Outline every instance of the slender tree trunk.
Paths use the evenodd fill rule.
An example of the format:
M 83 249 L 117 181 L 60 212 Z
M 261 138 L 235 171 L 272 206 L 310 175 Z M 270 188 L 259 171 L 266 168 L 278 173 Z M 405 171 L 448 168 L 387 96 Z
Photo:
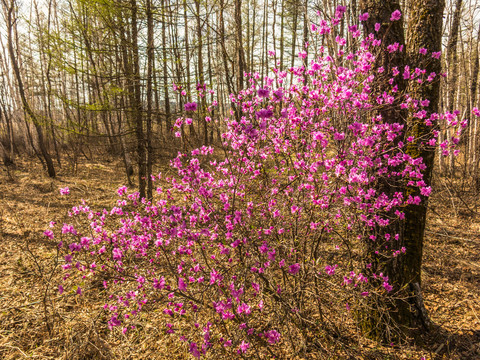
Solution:
M 169 93 L 168 78 L 167 53 L 166 29 L 166 25 L 167 27 L 165 13 L 167 11 L 166 0 L 163 0 L 162 5 L 162 52 L 163 62 L 162 60 L 163 68 L 163 83 L 165 103 L 165 118 L 166 136 L 167 142 L 171 141 L 172 128 L 171 119 L 171 114 Z
M 199 86 L 203 87 L 205 84 L 204 68 L 203 59 L 203 41 L 201 20 L 200 7 L 200 0 L 195 0 L 196 8 L 197 32 L 197 41 L 198 45 L 197 60 L 198 76 Z M 201 95 L 198 99 L 198 105 L 199 129 L 201 123 L 203 126 L 203 144 L 208 146 L 208 124 L 205 120 L 204 112 L 205 104 L 205 97 Z M 200 136 L 200 129 L 199 131 L 199 138 Z M 202 94 L 205 95 L 205 92 Z
M 153 20 L 152 7 L 151 0 L 146 0 L 147 30 L 147 74 L 146 85 L 147 87 L 146 92 L 147 108 L 146 115 L 147 159 L 146 169 L 147 183 L 147 197 L 150 201 L 153 196 L 153 185 L 151 176 L 152 172 L 153 153 L 152 140 L 152 73 L 154 57 Z
M 447 67 L 448 71 L 447 86 L 448 89 L 447 94 L 447 111 L 453 112 L 455 106 L 454 102 L 456 91 L 458 75 L 458 66 L 457 45 L 460 25 L 462 4 L 462 0 L 456 0 L 451 29 L 447 44 Z M 450 171 L 453 175 L 454 170 L 453 157 L 450 157 L 449 168 Z M 451 130 L 447 129 L 446 133 L 447 139 L 452 137 Z M 443 161 L 441 160 L 441 167 L 443 167 Z M 443 155 L 439 158 L 443 160 Z
M 147 177 L 145 157 L 145 136 L 143 127 L 144 123 L 142 115 L 142 110 L 140 80 L 139 52 L 138 47 L 138 32 L 137 15 L 138 9 L 136 0 L 130 0 L 131 12 L 131 43 L 133 71 L 132 78 L 133 82 L 132 107 L 133 113 L 135 120 L 135 129 L 137 145 L 138 182 L 140 198 L 145 198 L 146 194 L 146 177 Z
M 224 67 L 226 83 L 229 94 L 233 92 L 233 88 L 229 69 L 227 52 L 225 44 L 225 37 L 224 16 L 224 0 L 220 0 L 219 19 L 219 31 L 220 35 L 219 38 L 220 44 L 222 51 L 222 55 Z
M 21 99 L 23 107 L 26 113 L 32 121 L 36 129 L 40 151 L 45 162 L 47 169 L 48 175 L 53 178 L 56 176 L 54 165 L 46 146 L 42 128 L 26 97 L 23 82 L 15 53 L 13 43 L 13 28 L 16 21 L 15 12 L 15 2 L 12 0 L 8 4 L 6 0 L 2 0 L 2 4 L 4 8 L 7 31 L 7 37 L 8 49 L 15 77 L 17 81 L 18 89 Z
M 261 86 L 263 89 L 264 76 L 267 65 L 266 66 L 267 60 L 265 49 L 267 48 L 267 38 L 268 20 L 267 13 L 269 0 L 264 0 L 263 13 L 262 29 L 261 50 L 261 65 L 260 63 L 261 71 L 260 69 L 261 74 L 261 78 L 260 80 Z
M 477 94 L 478 79 L 478 75 L 480 71 L 480 67 L 479 54 L 478 48 L 480 40 L 480 26 L 479 26 L 476 43 L 474 45 L 474 63 L 472 73 L 472 78 L 470 86 L 470 109 L 473 109 L 475 107 Z M 470 169 L 474 173 L 475 164 L 474 163 L 475 144 L 476 140 L 474 134 L 473 136 L 474 128 L 473 123 L 469 123 L 469 148 L 465 150 L 469 153 L 468 163 L 470 164 Z M 469 111 L 467 116 L 472 116 Z
M 305 69 L 309 68 L 308 67 L 308 48 L 306 48 L 306 44 L 308 43 L 309 27 L 308 29 L 308 0 L 304 0 L 303 9 L 304 7 L 303 18 L 303 39 L 302 50 L 306 51 L 307 55 L 303 60 L 303 64 Z
M 281 25 L 280 32 L 281 30 L 280 37 L 280 70 L 282 70 L 284 65 L 284 41 L 285 43 L 284 36 L 284 30 L 285 10 L 285 0 L 282 0 L 281 7 L 282 8 L 281 15 Z
M 298 8 L 295 3 L 294 5 L 293 14 L 293 18 L 292 27 L 293 27 L 292 31 L 292 35 L 291 56 L 291 62 L 290 66 L 293 67 L 295 63 L 296 54 L 296 42 L 297 38 L 298 18 Z M 291 73 L 290 79 L 290 83 L 294 82 L 293 81 L 293 73 Z
M 247 5 L 246 30 L 246 40 L 247 38 L 246 45 L 246 60 L 245 58 L 246 64 L 246 70 L 250 72 L 252 68 L 250 60 L 251 60 L 250 54 L 251 48 L 250 41 L 251 29 L 250 22 L 251 24 L 250 13 L 250 8 L 251 0 L 247 0 Z
M 458 40 L 460 23 L 462 4 L 462 0 L 456 0 L 455 10 L 454 12 L 452 25 L 447 45 L 447 60 L 449 73 L 448 74 L 448 89 L 449 89 L 447 97 L 447 111 L 452 112 L 454 108 L 454 102 L 456 91 L 456 87 L 458 75 L 457 54 L 457 44 Z
M 255 68 L 254 56 L 255 48 L 256 28 L 256 1 L 252 0 L 253 2 L 253 12 L 252 17 L 253 21 L 251 38 L 250 55 L 251 58 L 250 63 L 250 71 L 254 72 Z
M 183 3 L 184 28 L 185 46 L 185 53 L 186 75 L 186 80 L 184 88 L 186 89 L 187 93 L 187 98 L 190 103 L 191 100 L 190 86 L 191 76 L 190 62 L 189 35 L 189 31 L 188 27 L 189 23 L 187 16 L 187 4 L 186 0 L 184 0 Z
M 243 39 L 242 34 L 243 34 L 242 23 L 242 0 L 235 0 L 235 17 L 236 39 L 236 48 L 237 62 L 236 60 L 237 68 L 236 72 L 237 76 L 237 92 L 243 89 L 244 85 L 244 81 L 243 81 L 245 69 L 245 60 Z

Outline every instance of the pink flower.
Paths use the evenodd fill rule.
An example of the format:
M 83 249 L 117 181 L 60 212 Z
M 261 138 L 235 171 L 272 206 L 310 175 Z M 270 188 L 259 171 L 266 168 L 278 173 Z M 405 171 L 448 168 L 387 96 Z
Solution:
M 346 6 L 342 6 L 341 5 L 337 6 L 335 14 L 336 17 L 341 18 L 346 11 Z
M 190 342 L 189 350 L 193 357 L 194 356 L 196 358 L 200 358 L 202 354 L 198 349 L 197 344 L 193 342 L 191 344 Z
M 227 340 L 226 342 L 225 340 L 224 347 L 230 347 L 232 345 L 232 341 L 231 340 Z
M 388 285 L 388 282 L 384 281 L 382 285 L 388 293 L 389 292 L 393 290 L 393 285 L 392 287 L 389 283 Z
M 369 15 L 366 11 L 366 13 L 362 14 L 359 16 L 359 20 L 363 22 L 363 21 L 367 21 L 369 17 Z
M 402 15 L 400 11 L 401 10 L 395 10 L 391 15 L 390 21 L 396 21 L 400 20 L 400 19 Z
M 264 336 L 269 343 L 270 345 L 274 345 L 276 343 L 280 341 L 281 334 L 278 331 L 274 330 L 269 330 L 271 331 L 266 331 L 264 334 Z
M 246 353 L 248 349 L 250 346 L 250 344 L 245 342 L 246 341 L 242 341 L 241 345 L 239 347 L 238 354 L 242 353 Z
M 284 94 L 283 93 L 282 89 L 276 89 L 278 90 L 274 91 L 273 96 L 274 94 L 275 98 L 279 100 L 282 99 Z
M 441 51 L 437 52 L 432 52 L 432 58 L 439 59 L 440 59 L 441 55 Z
M 419 53 L 423 55 L 426 55 L 428 51 L 427 50 L 426 48 L 421 48 L 420 50 L 419 48 Z
M 256 117 L 259 119 L 264 119 L 271 118 L 273 115 L 273 111 L 269 109 L 262 109 L 256 112 Z
M 294 275 L 298 273 L 300 269 L 300 264 L 298 263 L 296 263 L 289 266 L 289 273 Z
M 327 275 L 332 276 L 335 274 L 335 271 L 337 267 L 336 263 L 334 266 L 327 265 L 325 266 L 325 270 L 327 274 Z
M 237 313 L 240 314 L 245 313 L 247 315 L 251 313 L 251 309 L 250 306 L 244 303 L 242 303 L 237 309 Z
M 257 95 L 262 98 L 265 98 L 269 96 L 269 91 L 268 89 L 260 88 L 257 91 Z
M 185 111 L 189 111 L 193 112 L 197 110 L 197 103 L 193 102 L 191 103 L 187 103 L 184 105 Z
M 375 26 L 375 30 L 377 33 L 380 29 L 381 27 L 381 24 L 380 23 L 376 23 Z
M 187 287 L 185 282 L 183 278 L 179 278 L 178 283 L 178 289 L 181 291 L 186 291 Z
M 60 188 L 60 190 L 59 190 L 61 195 L 66 195 L 70 194 L 70 191 L 68 187 L 64 187 L 66 188 Z

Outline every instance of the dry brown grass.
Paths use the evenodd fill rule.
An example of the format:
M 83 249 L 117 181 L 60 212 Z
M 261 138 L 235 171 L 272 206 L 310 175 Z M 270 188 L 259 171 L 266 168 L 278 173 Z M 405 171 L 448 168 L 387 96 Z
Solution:
M 17 168 L 13 173 L 13 182 L 0 167 L 0 359 L 40 358 L 44 359 L 189 359 L 185 348 L 180 347 L 153 323 L 139 328 L 137 332 L 126 335 L 108 331 L 102 307 L 103 296 L 99 288 L 88 288 L 84 296 L 58 296 L 54 287 L 61 275 L 55 268 L 56 248 L 54 243 L 46 241 L 42 234 L 49 220 L 58 218 L 83 198 L 93 208 L 110 207 L 116 197 L 113 191 L 125 182 L 121 162 L 116 160 L 80 164 L 76 176 L 71 175 L 68 167 L 61 170 L 57 179 L 49 179 L 40 166 L 30 159 L 17 160 Z M 474 194 L 466 194 L 463 200 L 472 205 L 470 210 L 438 181 L 440 190 L 434 198 L 427 227 L 427 237 L 425 245 L 423 287 L 426 304 L 435 325 L 434 329 L 422 339 L 423 345 L 395 348 L 378 345 L 365 339 L 359 339 L 355 359 L 419 359 L 422 355 L 429 359 L 480 359 L 480 217 L 473 204 L 480 201 Z M 57 189 L 66 186 L 70 188 L 71 196 L 61 197 Z M 328 358 L 347 358 L 339 352 Z M 319 358 L 312 354 L 309 359 Z

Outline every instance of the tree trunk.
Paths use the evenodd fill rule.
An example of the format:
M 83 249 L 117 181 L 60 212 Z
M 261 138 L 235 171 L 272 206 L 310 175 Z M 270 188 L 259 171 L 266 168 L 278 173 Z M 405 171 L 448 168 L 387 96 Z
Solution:
M 205 81 L 203 61 L 203 42 L 202 29 L 200 9 L 200 0 L 196 0 L 196 9 L 197 31 L 197 38 L 198 48 L 197 57 L 198 55 L 197 62 L 198 76 L 199 86 L 205 86 Z M 208 145 L 208 124 L 205 120 L 204 112 L 205 104 L 205 97 L 200 96 L 198 99 L 198 111 L 199 128 L 198 126 L 199 143 L 201 143 L 200 138 L 200 122 L 203 126 L 203 145 Z M 205 95 L 205 92 L 202 94 Z
M 162 5 L 162 42 L 163 72 L 163 83 L 165 102 L 165 116 L 166 138 L 167 142 L 171 141 L 172 128 L 171 121 L 171 114 L 169 93 L 168 84 L 168 76 L 167 57 L 167 53 L 166 49 L 167 45 L 166 36 L 166 23 L 165 12 L 167 11 L 166 0 L 163 0 Z
M 438 75 L 441 71 L 441 61 L 420 54 L 419 49 L 424 48 L 428 49 L 429 53 L 441 51 L 441 35 L 443 11 L 445 4 L 445 0 L 425 0 L 421 2 L 414 0 L 410 0 L 408 5 L 410 10 L 410 17 L 408 23 L 408 42 L 407 51 L 410 67 L 425 69 L 427 74 L 434 72 Z M 415 289 L 419 289 L 421 285 L 421 271 L 423 247 L 427 209 L 427 198 L 423 198 L 421 205 L 410 205 L 405 208 L 405 221 L 404 240 L 407 251 L 404 257 L 401 276 L 404 285 L 408 285 L 414 312 L 410 314 L 410 326 L 418 327 L 422 326 L 426 329 L 430 327 L 421 296 Z M 431 184 L 435 153 L 434 149 L 421 147 L 420 140 L 424 142 L 431 132 L 432 128 L 425 126 L 422 120 L 413 122 L 409 120 L 408 126 L 410 130 L 405 136 L 414 136 L 417 140 L 408 144 L 406 152 L 414 158 L 422 157 L 426 168 L 423 173 L 423 178 L 427 185 Z M 431 100 L 427 109 L 428 115 L 438 112 L 440 96 L 440 78 L 438 77 L 428 87 L 417 83 L 408 90 L 418 98 Z M 418 189 L 407 188 L 406 193 L 413 195 L 420 195 Z
M 394 43 L 404 46 L 405 42 L 403 24 L 403 19 L 393 22 L 389 20 L 392 13 L 400 8 L 399 0 L 362 0 L 360 4 L 361 13 L 369 13 L 369 19 L 363 23 L 365 36 L 374 33 L 377 38 L 382 40 L 381 46 L 377 49 L 375 68 L 384 67 L 383 73 L 375 72 L 375 77 L 372 83 L 372 100 L 390 90 L 392 86 L 389 82 L 394 67 L 401 68 L 405 63 L 404 52 L 387 52 L 387 46 Z M 390 340 L 401 335 L 390 331 L 409 322 L 405 317 L 405 304 L 388 295 L 369 296 L 369 305 L 365 313 L 359 313 L 359 319 L 360 325 L 366 336 L 379 340 L 392 341 Z M 402 224 L 395 222 L 385 228 L 378 229 L 381 234 L 375 234 L 379 239 L 384 237 L 384 233 L 400 234 L 398 241 L 386 244 L 381 241 L 367 240 L 364 257 L 365 267 L 364 272 L 372 277 L 372 282 L 375 275 L 382 273 L 388 276 L 390 284 L 394 287 L 393 293 L 397 293 L 402 287 L 403 280 L 398 274 L 402 265 L 399 261 L 401 257 L 385 259 L 382 255 L 383 247 L 388 246 L 391 251 L 397 250 L 403 246 Z M 407 113 L 399 107 L 399 98 L 390 106 L 384 106 L 375 111 L 375 115 L 380 115 L 385 123 L 404 123 Z M 379 179 L 376 191 L 380 194 L 385 193 L 389 198 L 393 197 L 394 193 L 402 190 L 402 182 L 398 179 Z M 405 82 L 402 77 L 396 77 L 395 82 L 399 93 L 403 93 L 405 89 Z M 376 23 L 383 24 L 377 33 L 375 28 Z M 388 217 L 394 214 L 383 214 Z
M 456 91 L 458 75 L 457 52 L 457 45 L 459 33 L 460 21 L 462 4 L 462 0 L 456 0 L 456 1 L 452 24 L 447 44 L 447 67 L 448 71 L 447 86 L 448 89 L 446 98 L 447 102 L 447 111 L 452 112 L 454 109 L 454 102 Z M 449 169 L 453 174 L 454 170 L 453 165 L 453 158 L 450 156 Z M 448 140 L 453 134 L 450 134 L 451 130 L 447 129 L 445 135 Z M 440 166 L 443 167 L 443 161 L 444 157 L 440 155 Z
M 225 31 L 224 16 L 223 18 L 224 12 L 224 0 L 220 0 L 219 19 L 219 38 L 221 49 L 222 55 L 225 74 L 226 83 L 229 94 L 233 92 L 233 88 L 229 69 L 227 52 L 225 42 Z
M 474 54 L 474 63 L 472 73 L 472 78 L 470 88 L 470 109 L 474 108 L 476 104 L 477 89 L 478 81 L 478 75 L 480 68 L 479 53 L 478 48 L 480 40 L 480 25 L 479 27 L 477 37 L 477 42 L 473 46 L 475 47 Z M 473 175 L 475 172 L 474 156 L 475 148 L 475 144 L 476 140 L 473 134 L 474 132 L 474 128 L 473 123 L 469 123 L 469 147 L 465 150 L 468 154 L 468 164 L 471 164 L 469 169 Z M 469 111 L 466 116 L 471 116 Z
M 385 261 L 375 255 L 379 245 L 374 242 L 368 245 L 367 262 L 374 264 L 370 271 L 387 275 L 394 288 L 395 297 L 382 297 L 376 300 L 384 303 L 379 306 L 379 302 L 372 304 L 373 311 L 361 319 L 363 330 L 370 336 L 387 340 L 415 330 L 428 329 L 429 323 L 421 296 L 421 269 L 423 242 L 426 214 L 426 204 L 408 206 L 405 210 L 405 222 L 390 226 L 386 231 L 399 234 L 399 240 L 389 244 L 389 249 L 393 251 L 405 246 L 407 254 Z M 393 66 L 401 70 L 406 63 L 403 52 L 388 53 L 386 46 L 394 43 L 405 44 L 402 20 L 393 22 L 389 21 L 390 15 L 400 8 L 399 1 L 365 0 L 360 2 L 361 13 L 368 12 L 371 17 L 364 23 L 366 34 L 373 33 L 376 22 L 383 25 L 377 35 L 383 41 L 377 58 L 376 67 L 384 67 L 385 71 L 374 79 L 372 95 L 380 94 L 389 89 L 388 80 L 391 76 Z M 440 73 L 440 61 L 430 59 L 423 61 L 418 49 L 425 47 L 431 52 L 440 50 L 442 17 L 444 2 L 436 0 L 427 0 L 420 2 L 412 0 L 409 5 L 411 12 L 409 20 L 409 37 L 408 50 L 410 67 L 426 68 L 427 73 L 433 72 Z M 421 146 L 420 141 L 432 131 L 421 122 L 409 123 L 405 110 L 401 110 L 396 100 L 392 106 L 384 107 L 378 112 L 386 122 L 406 124 L 407 132 L 405 136 L 414 136 L 418 143 L 413 142 L 407 146 L 407 151 L 413 158 L 422 157 L 427 167 L 424 173 L 425 182 L 430 183 L 433 164 L 434 152 Z M 435 82 L 429 87 L 418 85 L 408 91 L 418 98 L 431 100 L 429 112 L 437 112 L 439 97 L 439 83 Z M 416 195 L 418 189 L 411 187 L 405 188 L 401 181 L 390 179 L 388 182 L 381 180 L 377 190 L 391 196 L 396 190 L 408 195 Z M 399 93 L 403 93 L 407 88 L 402 76 L 396 82 Z M 390 333 L 389 324 L 401 330 L 399 334 Z M 386 313 L 382 314 L 377 311 L 382 308 Z
M 34 112 L 28 102 L 26 97 L 23 83 L 13 45 L 13 38 L 12 34 L 14 25 L 16 21 L 14 10 L 15 8 L 15 4 L 14 0 L 11 0 L 8 5 L 7 0 L 1 0 L 4 7 L 6 17 L 7 35 L 8 49 L 15 77 L 17 81 L 18 89 L 21 99 L 23 107 L 26 113 L 31 119 L 37 132 L 40 151 L 47 167 L 48 175 L 53 178 L 56 176 L 54 165 L 46 146 L 42 128 Z
M 140 74 L 138 40 L 137 15 L 138 10 L 136 0 L 130 0 L 131 10 L 131 21 L 132 59 L 133 81 L 132 108 L 135 120 L 135 128 L 137 144 L 138 183 L 140 198 L 145 198 L 146 194 L 146 179 L 147 175 L 146 171 L 145 152 L 145 138 L 143 126 L 142 107 L 141 101 Z
M 147 27 L 147 76 L 146 83 L 147 87 L 146 92 L 147 108 L 146 115 L 147 159 L 146 169 L 147 183 L 147 197 L 150 201 L 153 196 L 153 184 L 151 176 L 152 172 L 153 153 L 152 140 L 152 73 L 154 56 L 153 21 L 152 7 L 151 0 L 147 0 L 146 3 Z
M 244 51 L 243 47 L 244 47 L 242 35 L 243 31 L 242 26 L 241 0 L 235 0 L 235 16 L 236 38 L 237 72 L 236 70 L 237 78 L 237 92 L 243 89 L 244 85 L 243 81 L 245 69 L 245 60 Z

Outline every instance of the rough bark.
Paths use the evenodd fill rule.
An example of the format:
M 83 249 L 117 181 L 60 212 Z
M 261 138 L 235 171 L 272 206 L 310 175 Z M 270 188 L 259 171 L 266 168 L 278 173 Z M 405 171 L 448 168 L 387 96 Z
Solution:
M 423 0 L 422 2 L 409 0 L 410 16 L 408 23 L 408 41 L 407 52 L 410 66 L 425 69 L 430 73 L 434 72 L 438 75 L 441 71 L 441 60 L 425 57 L 418 52 L 422 48 L 426 48 L 430 53 L 441 51 L 441 39 L 442 19 L 445 4 L 445 0 Z M 417 285 L 421 286 L 421 271 L 423 247 L 427 209 L 427 198 L 424 198 L 420 205 L 409 205 L 405 210 L 405 220 L 404 241 L 407 252 L 403 262 L 403 271 L 402 276 L 406 285 L 407 283 L 413 297 Z M 422 145 L 420 141 L 425 142 L 426 138 L 430 136 L 431 128 L 424 125 L 424 123 L 419 121 L 414 122 L 409 119 L 407 136 L 414 136 L 417 140 L 408 145 L 406 152 L 414 158 L 422 157 L 427 169 L 423 173 L 425 183 L 430 186 L 435 154 L 434 150 Z M 440 80 L 436 79 L 428 86 L 418 84 L 410 86 L 409 90 L 415 97 L 431 100 L 427 110 L 429 114 L 438 112 L 440 97 Z M 427 317 L 422 316 L 423 309 L 416 306 L 416 320 L 420 320 L 425 328 L 429 328 L 429 322 Z M 406 194 L 419 195 L 417 189 L 408 188 Z M 420 300 L 418 296 L 414 304 L 419 304 Z
M 403 24 L 403 19 L 393 22 L 389 20 L 394 11 L 400 9 L 399 0 L 364 0 L 359 2 L 360 12 L 369 14 L 368 20 L 363 23 L 365 35 L 375 34 L 382 42 L 375 54 L 376 58 L 375 69 L 384 67 L 382 74 L 375 71 L 375 78 L 372 84 L 372 100 L 386 92 L 390 92 L 392 85 L 388 82 L 392 75 L 393 67 L 401 69 L 405 63 L 404 50 L 391 53 L 386 49 L 388 45 L 397 43 L 401 46 L 405 46 L 405 40 Z M 372 296 L 368 298 L 370 302 L 367 310 L 359 314 L 360 325 L 365 335 L 375 339 L 388 341 L 402 333 L 398 326 L 410 322 L 404 318 L 405 304 L 396 300 L 396 297 L 380 295 L 379 297 Z M 402 223 L 394 222 L 386 228 L 378 229 L 378 233 L 373 234 L 379 238 L 384 238 L 384 233 L 400 234 L 399 240 L 387 245 L 379 241 L 373 241 L 367 240 L 364 256 L 365 267 L 364 272 L 371 275 L 382 273 L 388 277 L 395 290 L 391 293 L 397 293 L 402 287 L 402 280 L 398 275 L 401 264 L 397 259 L 386 259 L 380 255 L 384 246 L 390 246 L 392 251 L 403 246 Z M 400 100 L 396 99 L 391 106 L 383 106 L 375 111 L 375 116 L 380 115 L 385 123 L 404 123 L 407 115 L 406 110 L 400 108 L 399 104 Z M 379 194 L 384 193 L 390 197 L 396 192 L 402 190 L 402 185 L 400 179 L 380 179 L 376 189 Z M 395 77 L 395 84 L 398 88 L 398 93 L 403 93 L 405 89 L 405 83 L 402 77 Z M 376 23 L 383 24 L 377 33 L 375 28 Z M 388 217 L 393 214 L 383 214 Z
M 405 247 L 407 251 L 405 255 L 386 260 L 376 256 L 379 244 L 375 243 L 367 244 L 366 263 L 373 264 L 370 271 L 377 274 L 382 272 L 388 276 L 394 288 L 393 296 L 377 298 L 372 304 L 372 310 L 360 316 L 362 328 L 367 335 L 379 339 L 388 340 L 416 330 L 426 330 L 430 326 L 421 294 L 421 271 L 423 243 L 426 215 L 426 202 L 421 205 L 408 206 L 405 210 L 405 221 L 401 223 L 394 223 L 383 231 L 399 234 L 399 240 L 388 245 L 392 251 Z M 427 69 L 427 73 L 433 72 L 440 73 L 440 61 L 423 57 L 419 53 L 419 49 L 425 47 L 431 52 L 440 50 L 441 29 L 444 1 L 433 0 L 413 1 L 408 4 L 410 8 L 408 50 L 408 62 L 405 56 L 405 51 L 391 53 L 385 50 L 389 44 L 398 43 L 405 46 L 403 20 L 389 22 L 391 14 L 400 8 L 399 0 L 362 0 L 360 4 L 361 13 L 367 12 L 371 15 L 364 25 L 366 34 L 374 33 L 375 23 L 383 24 L 376 36 L 383 41 L 377 56 L 376 67 L 383 67 L 385 71 L 374 79 L 372 96 L 380 94 L 392 87 L 388 81 L 392 74 L 392 68 L 397 67 L 401 71 L 407 63 L 412 68 L 418 67 Z M 385 106 L 377 111 L 386 123 L 400 123 L 406 126 L 406 136 L 414 136 L 418 141 L 409 144 L 406 151 L 414 158 L 423 157 L 427 168 L 424 172 L 425 182 L 430 183 L 433 164 L 434 152 L 424 146 L 422 142 L 429 136 L 431 130 L 422 123 L 409 120 L 408 113 L 400 108 L 398 99 L 390 106 Z M 439 82 L 433 83 L 429 86 L 417 86 L 407 89 L 402 77 L 397 77 L 396 83 L 399 95 L 408 90 L 415 98 L 430 99 L 429 112 L 437 112 L 439 97 Z M 405 195 L 416 195 L 417 189 L 406 187 L 401 179 L 378 182 L 377 191 L 391 195 L 397 191 L 403 191 Z

